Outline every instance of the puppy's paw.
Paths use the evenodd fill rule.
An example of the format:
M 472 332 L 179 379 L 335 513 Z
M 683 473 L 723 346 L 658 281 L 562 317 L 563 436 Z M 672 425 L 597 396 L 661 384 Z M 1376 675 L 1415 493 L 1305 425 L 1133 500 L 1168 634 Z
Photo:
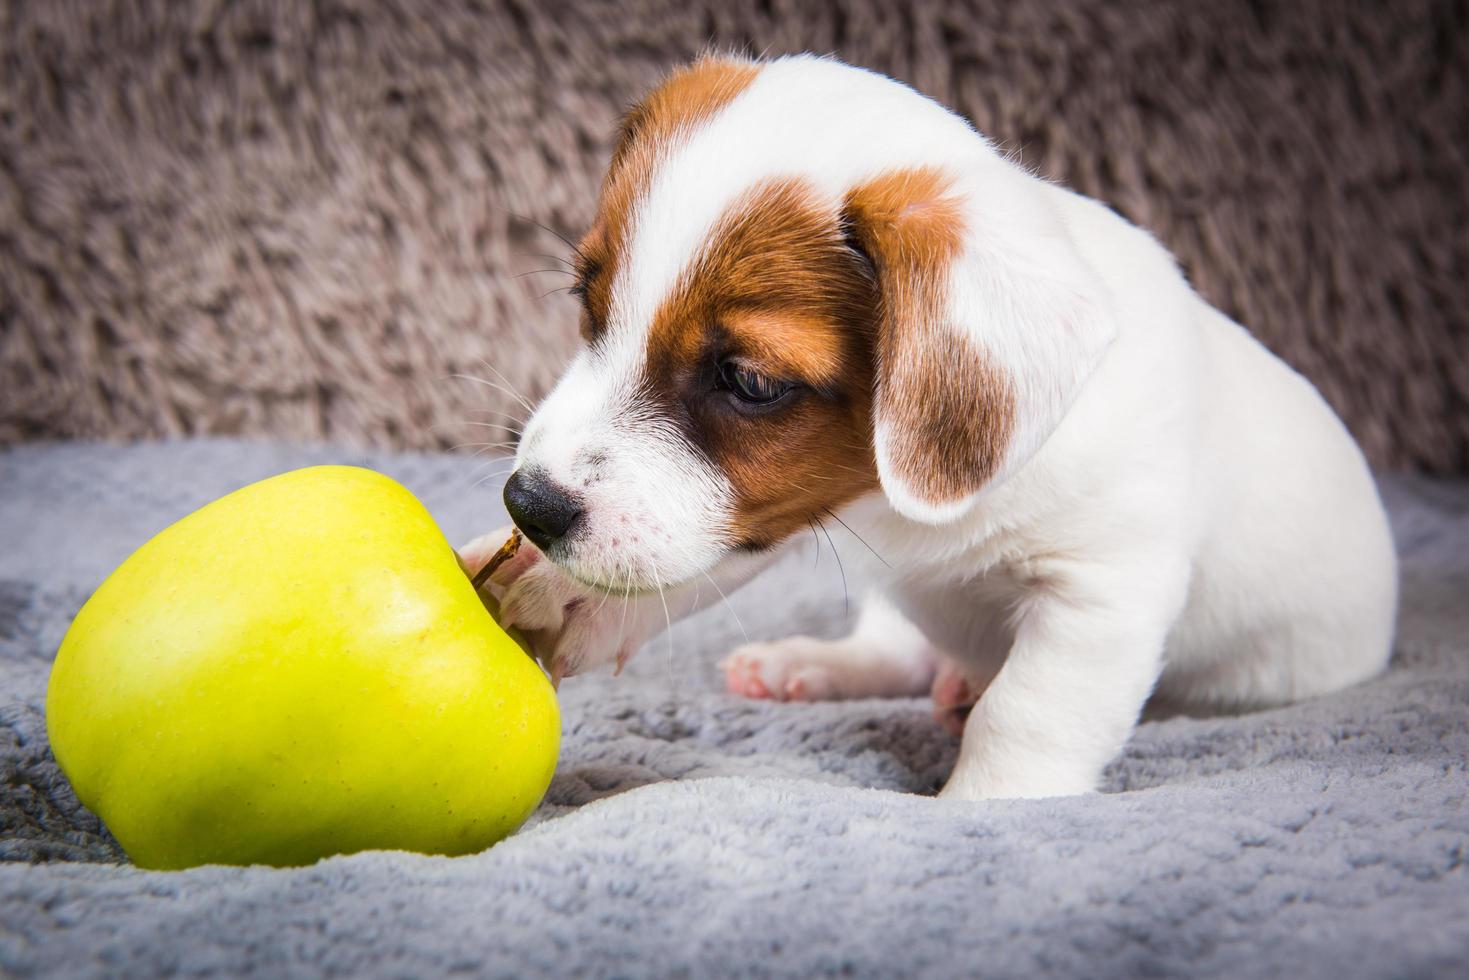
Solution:
M 962 736 L 966 721 L 981 693 L 955 665 L 947 661 L 941 664 L 935 676 L 932 687 L 933 711 L 935 720 L 949 733 L 957 737 Z
M 619 669 L 647 637 L 649 630 L 647 603 L 588 588 L 565 574 L 528 541 L 523 541 L 516 555 L 494 571 L 481 591 L 498 604 L 497 617 L 502 626 L 519 629 L 554 681 L 615 661 Z M 471 574 L 485 564 L 510 534 L 508 528 L 478 538 L 460 550 L 460 561 Z
M 854 661 L 846 643 L 798 636 L 775 642 L 747 644 L 738 648 L 720 662 L 719 666 L 725 671 L 726 687 L 731 692 L 748 698 L 802 701 L 828 700 L 857 696 L 850 691 L 860 686 L 862 665 Z

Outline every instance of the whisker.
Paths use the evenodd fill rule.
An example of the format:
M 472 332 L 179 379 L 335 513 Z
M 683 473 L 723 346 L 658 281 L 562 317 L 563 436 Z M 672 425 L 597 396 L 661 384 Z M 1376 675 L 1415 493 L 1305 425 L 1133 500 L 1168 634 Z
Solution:
M 566 275 L 575 277 L 576 273 L 563 269 L 556 269 L 542 269 L 532 270 L 512 276 L 513 279 L 521 279 L 532 275 L 552 273 Z
M 475 409 L 470 411 L 473 414 L 482 414 L 496 416 L 509 420 L 517 426 L 514 431 L 521 432 L 527 421 L 511 413 L 492 409 Z M 489 423 L 477 423 L 483 425 Z M 509 425 L 504 427 L 511 428 Z
M 546 253 L 519 253 L 531 257 L 536 257 L 562 263 L 574 271 L 575 265 L 562 256 Z
M 610 588 L 605 590 L 602 599 L 593 614 L 595 616 L 600 614 L 606 603 L 611 596 L 612 591 Z
M 581 255 L 580 248 L 563 235 L 548 226 L 533 218 L 502 207 L 501 210 L 520 220 L 527 221 L 550 233 L 571 248 L 574 254 Z
M 515 448 L 515 443 L 511 442 L 466 442 L 453 445 L 447 451 L 454 452 L 460 449 L 477 447 L 482 450 L 487 449 L 498 449 Z
M 848 587 L 843 563 L 831 537 L 823 522 L 818 521 L 818 525 L 826 536 L 837 562 L 843 586 L 844 598 L 844 616 L 850 617 L 850 607 Z
M 508 433 L 511 437 L 518 444 L 523 436 L 523 431 L 517 427 L 501 422 L 475 422 L 468 420 L 464 420 L 463 424 L 498 430 Z
M 517 462 L 515 456 L 502 455 L 498 455 L 493 458 L 486 460 L 484 463 L 480 464 L 481 468 L 492 468 L 500 464 L 507 464 L 511 470 Z
M 872 471 L 865 471 L 860 469 L 839 464 L 829 464 L 841 471 L 866 478 L 871 478 L 873 475 Z M 823 473 L 813 473 L 807 475 L 826 481 L 832 481 L 839 478 L 833 474 Z
M 535 408 L 524 394 L 518 390 L 509 377 L 487 360 L 479 357 L 479 362 L 486 368 L 494 373 L 506 387 L 510 393 L 530 414 L 534 414 Z
M 631 601 L 631 591 L 633 567 L 633 563 L 630 558 L 626 563 L 626 572 L 624 578 L 625 582 L 622 599 L 622 613 L 619 628 L 617 648 L 620 653 L 624 638 L 628 607 Z
M 663 610 L 665 612 L 666 630 L 668 636 L 667 651 L 667 668 L 670 679 L 672 682 L 672 673 L 675 656 L 670 612 L 667 604 L 662 581 L 662 576 L 651 558 L 650 563 L 653 567 L 655 585 L 657 586 Z
M 706 570 L 702 573 L 719 594 L 724 604 L 737 623 L 744 639 L 745 643 L 749 643 L 749 636 L 732 604 L 717 582 Z
M 469 455 L 468 459 L 475 460 L 480 460 L 491 451 L 484 449 L 479 449 Z M 459 446 L 451 447 L 448 451 L 452 453 L 459 449 Z M 484 465 L 497 461 L 499 457 L 497 455 L 496 459 L 489 460 Z
M 490 481 L 507 475 L 514 470 L 513 466 L 508 469 L 498 472 L 494 472 L 488 473 L 473 483 L 470 490 L 477 489 Z
M 500 463 L 504 463 L 512 466 L 516 463 L 517 457 L 513 454 L 500 452 L 496 452 L 491 459 L 487 460 L 483 465 L 490 466 Z
M 520 430 L 503 423 L 478 422 L 464 419 L 460 424 L 468 426 L 487 428 L 496 432 L 503 432 L 508 434 L 510 438 L 498 444 L 512 452 L 519 447 L 521 434 Z
M 841 525 L 860 542 L 886 567 L 892 568 L 891 564 L 879 554 L 858 534 L 844 521 L 828 508 L 822 507 L 824 511 Z
M 464 419 L 466 420 L 460 420 L 460 424 L 478 427 L 509 430 L 511 427 L 507 426 L 502 423 L 495 423 L 472 420 Z
M 510 388 L 503 385 L 470 375 L 460 374 L 454 374 L 449 377 L 460 380 L 471 381 L 501 392 L 513 398 L 529 412 L 533 414 L 534 408 L 525 398 Z M 522 422 L 526 420 L 517 420 Z
M 617 640 L 613 648 L 614 658 L 614 677 L 620 676 L 626 664 L 628 657 L 624 655 L 622 648 L 623 638 L 623 630 L 625 626 L 627 606 L 626 587 L 624 586 L 620 600 L 622 604 L 622 620 L 619 628 Z M 609 586 L 604 597 L 602 606 L 599 606 L 597 611 L 599 615 L 602 608 L 616 590 L 615 586 Z M 614 583 L 624 564 L 624 559 L 619 557 L 611 578 Z
M 465 443 L 458 446 L 452 447 L 451 451 L 460 448 L 479 447 L 476 456 L 491 453 L 503 458 L 513 458 L 515 454 L 516 444 L 511 442 L 497 442 L 493 443 Z
M 497 471 L 493 469 L 493 463 L 490 463 L 491 468 L 489 472 L 483 473 L 475 483 L 476 488 L 489 482 L 509 475 L 513 471 L 513 467 Z

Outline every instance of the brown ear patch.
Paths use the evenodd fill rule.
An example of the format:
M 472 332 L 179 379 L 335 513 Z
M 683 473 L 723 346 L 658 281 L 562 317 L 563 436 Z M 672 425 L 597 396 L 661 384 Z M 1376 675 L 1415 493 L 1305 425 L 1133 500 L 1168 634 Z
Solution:
M 844 217 L 852 233 L 872 260 L 882 300 L 875 352 L 874 415 L 886 433 L 890 469 L 916 498 L 935 505 L 962 499 L 980 488 L 998 471 L 1015 425 L 1015 393 L 1007 377 L 984 352 L 950 327 L 945 306 L 950 270 L 963 246 L 964 220 L 959 200 L 951 191 L 951 181 L 935 167 L 895 170 L 854 188 L 845 198 Z
M 639 198 L 645 193 L 662 158 L 700 124 L 724 108 L 747 88 L 761 70 L 757 63 L 729 57 L 708 55 L 677 69 L 626 113 L 602 188 L 598 213 L 593 226 L 578 247 L 578 278 L 585 295 L 586 314 L 582 331 L 589 341 L 599 334 L 610 312 L 611 285 L 627 244 L 630 216 Z

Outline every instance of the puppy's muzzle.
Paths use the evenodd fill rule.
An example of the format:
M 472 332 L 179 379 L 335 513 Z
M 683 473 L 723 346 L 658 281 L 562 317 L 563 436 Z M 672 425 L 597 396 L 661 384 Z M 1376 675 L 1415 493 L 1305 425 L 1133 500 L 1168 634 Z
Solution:
M 582 514 L 582 503 L 565 488 L 559 486 L 538 471 L 516 470 L 506 483 L 503 496 L 505 506 L 512 520 L 525 536 L 544 552 L 570 532 Z

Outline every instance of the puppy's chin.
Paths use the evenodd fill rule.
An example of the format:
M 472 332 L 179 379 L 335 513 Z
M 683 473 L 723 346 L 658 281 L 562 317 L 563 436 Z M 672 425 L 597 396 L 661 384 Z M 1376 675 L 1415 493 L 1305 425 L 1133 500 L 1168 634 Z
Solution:
M 700 549 L 702 561 L 686 555 L 664 555 L 662 560 L 651 554 L 621 551 L 587 554 L 588 549 L 575 543 L 557 542 L 545 556 L 571 579 L 587 589 L 617 597 L 654 596 L 699 581 L 735 550 L 724 546 Z M 706 550 L 710 557 L 702 558 Z

